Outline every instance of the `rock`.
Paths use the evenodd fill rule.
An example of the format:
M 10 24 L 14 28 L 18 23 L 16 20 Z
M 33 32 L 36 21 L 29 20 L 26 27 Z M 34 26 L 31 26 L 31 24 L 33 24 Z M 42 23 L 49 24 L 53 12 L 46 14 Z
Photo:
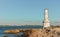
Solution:
M 20 30 L 16 29 L 14 30 L 5 30 L 4 33 L 12 34 L 16 34 L 20 32 Z
M 51 27 L 44 29 L 32 29 L 32 31 L 31 35 L 28 36 L 31 37 L 60 37 L 60 27 L 56 27 L 56 25 L 53 29 L 53 27 L 49 28 Z

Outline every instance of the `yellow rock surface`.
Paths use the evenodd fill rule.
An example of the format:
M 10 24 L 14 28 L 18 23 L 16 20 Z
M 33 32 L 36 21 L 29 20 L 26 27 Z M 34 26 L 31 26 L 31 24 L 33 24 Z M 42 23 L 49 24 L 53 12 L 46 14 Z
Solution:
M 16 29 L 14 30 L 7 30 L 3 31 L 6 33 L 10 33 L 15 34 L 20 32 L 20 30 Z

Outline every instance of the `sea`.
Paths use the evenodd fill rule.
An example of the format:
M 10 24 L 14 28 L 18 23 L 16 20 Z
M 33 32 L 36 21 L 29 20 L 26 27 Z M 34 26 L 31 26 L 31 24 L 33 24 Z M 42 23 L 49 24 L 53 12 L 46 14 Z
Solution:
M 37 28 L 43 28 L 43 26 L 37 25 L 35 26 L 0 26 L 0 37 L 5 37 L 3 36 L 12 37 L 17 37 L 18 34 L 19 36 L 23 34 L 22 32 L 21 32 L 17 34 L 5 34 L 4 31 L 6 30 L 17 29 L 23 29 L 30 28 L 28 29 Z

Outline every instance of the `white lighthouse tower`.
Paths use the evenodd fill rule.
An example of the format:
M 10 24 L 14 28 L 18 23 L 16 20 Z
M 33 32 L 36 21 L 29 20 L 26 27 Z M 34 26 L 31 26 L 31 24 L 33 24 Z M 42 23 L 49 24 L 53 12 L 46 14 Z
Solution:
M 44 17 L 43 26 L 44 28 L 49 27 L 50 27 L 50 21 L 48 19 L 48 9 L 44 9 Z

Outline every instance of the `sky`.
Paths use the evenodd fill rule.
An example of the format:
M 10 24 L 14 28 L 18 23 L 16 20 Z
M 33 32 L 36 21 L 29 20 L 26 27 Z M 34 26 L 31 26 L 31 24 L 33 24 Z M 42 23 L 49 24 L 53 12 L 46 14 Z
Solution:
M 60 21 L 60 16 L 59 18 L 60 14 L 60 0 L 0 0 L 0 24 L 35 24 L 33 23 L 38 24 L 39 24 L 43 21 L 44 17 L 44 9 L 47 8 L 48 8 L 49 12 L 49 20 L 52 21 L 59 21 L 60 23 L 59 19 Z

